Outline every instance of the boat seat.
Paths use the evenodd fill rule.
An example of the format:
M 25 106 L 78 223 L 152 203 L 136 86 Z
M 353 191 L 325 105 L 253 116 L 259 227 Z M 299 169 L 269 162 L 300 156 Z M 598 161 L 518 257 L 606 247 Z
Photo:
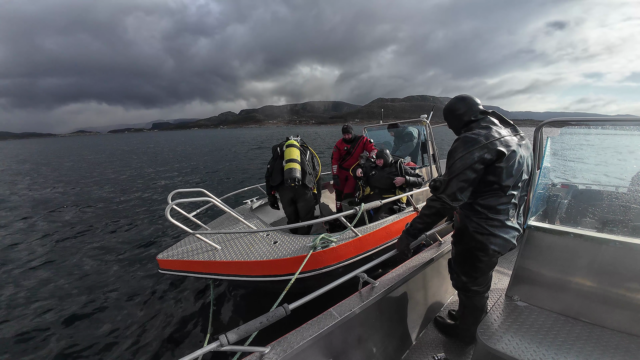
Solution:
M 498 359 L 546 360 L 552 359 L 634 359 L 640 354 L 640 337 L 612 330 L 562 315 L 507 297 L 502 297 L 493 307 L 484 319 L 478 329 L 476 346 L 472 360 L 485 359 L 491 360 Z

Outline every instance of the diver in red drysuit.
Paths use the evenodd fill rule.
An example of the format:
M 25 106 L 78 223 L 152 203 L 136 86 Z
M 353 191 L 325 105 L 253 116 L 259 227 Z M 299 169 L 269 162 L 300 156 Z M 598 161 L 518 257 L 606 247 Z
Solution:
M 343 138 L 338 141 L 334 147 L 331 160 L 332 162 L 333 186 L 335 190 L 336 204 L 336 212 L 342 212 L 342 200 L 350 197 L 354 197 L 356 181 L 350 171 L 359 161 L 360 155 L 366 152 L 369 157 L 374 157 L 377 151 L 372 140 L 362 135 L 354 135 L 352 126 L 346 123 L 342 128 Z

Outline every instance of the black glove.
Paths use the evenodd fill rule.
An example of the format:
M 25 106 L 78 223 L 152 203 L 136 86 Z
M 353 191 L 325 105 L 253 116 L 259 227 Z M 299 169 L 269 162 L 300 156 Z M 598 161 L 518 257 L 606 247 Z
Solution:
M 268 199 L 270 208 L 271 208 L 275 210 L 280 210 L 278 199 L 275 194 L 272 194 L 268 196 Z
M 314 202 L 316 206 L 319 205 L 320 201 L 320 194 L 318 192 L 314 192 L 313 194 Z
M 411 243 L 415 240 L 413 239 L 412 239 L 403 232 L 396 242 L 396 250 L 398 251 L 399 255 L 400 258 L 405 261 L 410 259 L 412 256 L 412 251 L 410 247 Z
M 334 187 L 339 187 L 340 185 L 340 180 L 338 175 L 333 175 L 333 187 L 336 188 Z

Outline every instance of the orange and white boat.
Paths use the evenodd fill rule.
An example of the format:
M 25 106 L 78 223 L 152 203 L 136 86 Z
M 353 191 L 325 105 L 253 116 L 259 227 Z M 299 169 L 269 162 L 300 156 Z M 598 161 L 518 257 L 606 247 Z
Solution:
M 317 285 L 341 275 L 361 262 L 386 254 L 394 248 L 395 241 L 405 227 L 415 216 L 430 194 L 428 186 L 388 199 L 365 204 L 356 208 L 349 208 L 345 203 L 345 212 L 335 214 L 334 190 L 331 182 L 324 182 L 322 188 L 321 202 L 316 209 L 316 220 L 287 226 L 283 210 L 274 210 L 269 207 L 266 197 L 256 197 L 246 200 L 245 204 L 233 209 L 223 202 L 226 198 L 247 194 L 251 191 L 263 190 L 264 184 L 255 185 L 230 193 L 219 198 L 203 189 L 182 189 L 171 192 L 165 213 L 168 220 L 187 232 L 187 237 L 158 255 L 157 260 L 160 273 L 232 280 L 246 282 L 285 281 L 291 279 L 300 268 L 311 249 L 310 245 L 320 234 L 328 232 L 322 224 L 333 219 L 348 225 L 348 218 L 408 195 L 410 205 L 406 210 L 376 222 L 368 223 L 333 235 L 332 245 L 312 252 L 297 278 L 313 279 L 312 284 Z M 442 173 L 432 128 L 427 117 L 423 116 L 419 119 L 395 122 L 402 126 L 413 127 L 420 135 L 414 153 L 419 155 L 414 159 L 409 159 L 424 176 L 427 182 Z M 363 134 L 379 144 L 392 140 L 386 130 L 388 123 L 363 127 Z M 206 224 L 195 218 L 205 209 L 214 206 L 224 211 L 222 216 Z M 290 233 L 289 229 L 313 224 L 312 235 L 298 235 Z M 207 203 L 203 207 L 190 213 L 182 209 L 186 203 Z M 194 230 L 174 218 L 174 214 L 181 214 L 183 221 L 190 221 L 199 228 Z M 175 194 L 199 193 L 200 197 L 174 199 Z

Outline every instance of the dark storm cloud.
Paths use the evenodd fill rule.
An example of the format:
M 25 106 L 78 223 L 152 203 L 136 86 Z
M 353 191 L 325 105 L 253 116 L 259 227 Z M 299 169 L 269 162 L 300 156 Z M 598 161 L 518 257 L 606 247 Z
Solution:
M 390 2 L 381 0 L 337 1 L 188 1 L 114 0 L 110 1 L 51 0 L 47 1 L 7 1 L 0 3 L 0 124 L 19 121 L 42 125 L 56 121 L 59 128 L 82 122 L 122 122 L 134 116 L 154 117 L 164 113 L 176 113 L 185 106 L 183 117 L 211 115 L 239 107 L 311 100 L 341 100 L 362 104 L 380 96 L 393 97 L 413 94 L 454 95 L 460 91 L 500 99 L 514 89 L 520 93 L 540 90 L 536 77 L 516 84 L 494 81 L 512 72 L 553 64 L 561 54 L 538 48 L 546 29 L 566 30 L 567 21 L 552 20 L 565 1 L 514 2 L 509 0 L 469 1 L 428 1 L 413 0 Z
M 567 28 L 569 24 L 567 21 L 563 21 L 557 20 L 555 21 L 551 21 L 546 23 L 546 27 L 553 30 L 557 31 L 561 31 Z

